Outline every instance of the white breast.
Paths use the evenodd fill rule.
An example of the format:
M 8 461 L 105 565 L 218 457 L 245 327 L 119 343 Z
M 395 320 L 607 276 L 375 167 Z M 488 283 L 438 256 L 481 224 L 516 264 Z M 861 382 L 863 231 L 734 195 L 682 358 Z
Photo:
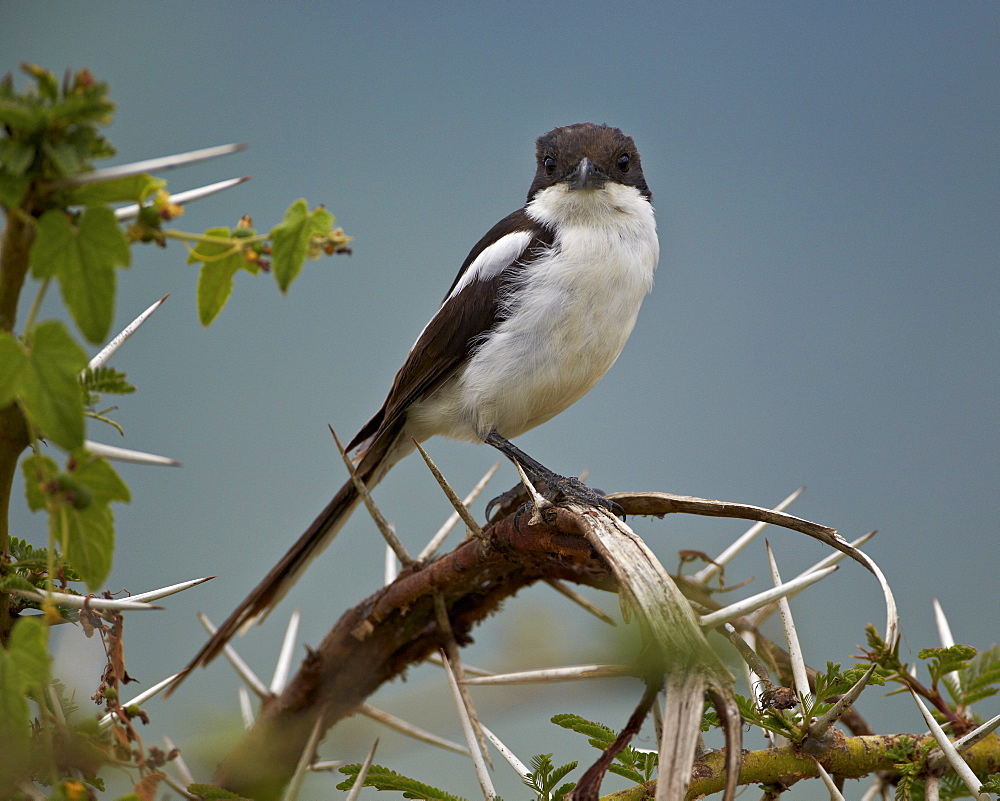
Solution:
M 633 329 L 642 300 L 651 288 L 659 250 L 651 204 L 633 188 L 611 183 L 597 191 L 570 190 L 561 184 L 540 192 L 525 210 L 533 219 L 557 231 L 552 251 L 531 263 L 507 301 L 511 314 L 492 332 L 457 376 L 408 415 L 418 440 L 437 433 L 460 439 L 479 439 L 493 430 L 510 439 L 552 418 L 587 393 L 614 363 Z

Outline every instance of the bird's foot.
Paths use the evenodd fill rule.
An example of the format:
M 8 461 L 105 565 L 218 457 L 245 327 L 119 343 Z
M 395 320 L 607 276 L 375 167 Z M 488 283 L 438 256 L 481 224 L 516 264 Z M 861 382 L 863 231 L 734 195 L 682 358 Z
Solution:
M 611 513 L 624 519 L 626 514 L 621 506 L 585 484 L 577 478 L 562 476 L 550 470 L 522 451 L 496 432 L 492 431 L 483 438 L 486 443 L 496 448 L 519 465 L 541 496 L 553 503 L 568 499 L 586 505 L 604 509 Z M 488 518 L 495 509 L 513 508 L 514 502 L 522 502 L 527 494 L 522 487 L 516 487 L 490 501 L 486 510 Z
M 533 482 L 543 496 L 554 503 L 566 500 L 574 501 L 583 505 L 601 508 L 620 518 L 625 519 L 625 511 L 619 504 L 609 499 L 601 492 L 590 487 L 579 479 L 575 477 L 562 476 L 547 470 L 545 475 L 540 477 L 531 476 Z
M 590 487 L 576 477 L 566 477 L 547 470 L 542 476 L 534 475 L 535 471 L 528 475 L 541 497 L 553 503 L 565 500 L 572 500 L 582 504 L 602 508 L 625 520 L 625 511 L 620 505 L 605 497 L 603 493 Z M 532 500 L 524 484 L 520 483 L 489 501 L 486 507 L 486 518 L 492 520 L 498 520 L 514 511 L 518 520 L 525 512 L 532 511 Z

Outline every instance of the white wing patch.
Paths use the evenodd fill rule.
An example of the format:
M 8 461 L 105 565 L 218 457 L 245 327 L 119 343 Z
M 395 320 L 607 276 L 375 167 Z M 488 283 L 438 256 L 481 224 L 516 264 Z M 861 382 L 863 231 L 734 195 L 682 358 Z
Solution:
M 446 300 L 450 299 L 456 295 L 473 282 L 487 280 L 495 276 L 512 263 L 522 254 L 532 238 L 532 233 L 527 231 L 521 231 L 508 234 L 484 249 L 463 274 Z

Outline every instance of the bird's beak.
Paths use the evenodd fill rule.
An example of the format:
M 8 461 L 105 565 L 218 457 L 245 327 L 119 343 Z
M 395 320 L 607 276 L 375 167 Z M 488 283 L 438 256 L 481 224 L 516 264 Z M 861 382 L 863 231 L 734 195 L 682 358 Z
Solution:
M 601 188 L 608 179 L 589 159 L 585 157 L 580 162 L 575 170 L 568 178 L 568 184 L 570 189 L 578 189 L 591 190 Z

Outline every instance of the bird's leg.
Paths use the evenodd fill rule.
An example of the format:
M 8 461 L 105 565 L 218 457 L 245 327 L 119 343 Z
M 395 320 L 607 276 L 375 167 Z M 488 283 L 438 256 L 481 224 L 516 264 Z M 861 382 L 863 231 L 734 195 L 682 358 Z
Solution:
M 624 518 L 624 511 L 621 506 L 589 487 L 577 478 L 562 476 L 552 471 L 531 457 L 495 431 L 491 431 L 484 439 L 485 442 L 519 464 L 540 494 L 552 502 L 556 502 L 563 498 L 569 498 L 587 505 L 600 507 Z M 519 487 L 515 488 L 490 501 L 486 509 L 488 517 L 494 507 L 503 505 L 518 493 Z

